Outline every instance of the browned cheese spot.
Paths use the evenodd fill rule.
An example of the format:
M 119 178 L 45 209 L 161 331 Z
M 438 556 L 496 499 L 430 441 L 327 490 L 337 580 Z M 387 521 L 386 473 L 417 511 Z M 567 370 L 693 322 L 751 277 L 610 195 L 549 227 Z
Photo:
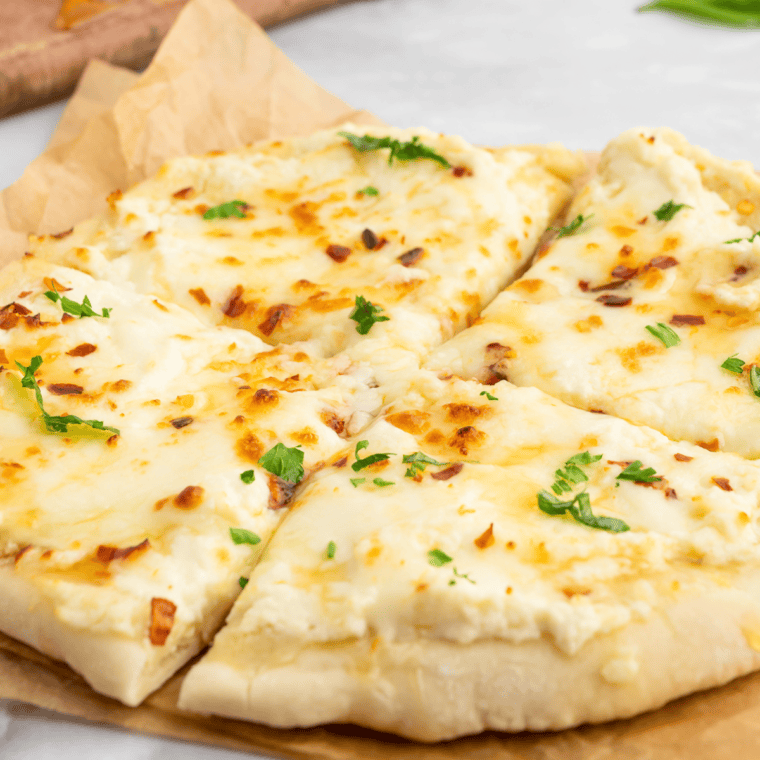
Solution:
M 18 564 L 18 563 L 27 552 L 33 548 L 31 544 L 30 544 L 21 548 L 14 556 L 14 564 Z
M 108 563 L 114 560 L 121 559 L 125 559 L 129 557 L 133 557 L 137 554 L 142 553 L 150 547 L 150 542 L 147 538 L 139 544 L 130 547 L 120 548 L 112 546 L 102 545 L 98 546 L 96 553 L 97 560 L 103 563 Z
M 278 391 L 273 389 L 260 388 L 253 393 L 248 400 L 247 407 L 248 411 L 260 410 L 266 408 L 272 408 L 278 405 L 280 400 L 280 395 Z
M 266 313 L 266 319 L 258 325 L 258 329 L 266 336 L 270 336 L 281 321 L 290 318 L 295 312 L 295 308 L 288 304 L 279 304 L 269 308 Z
M 203 289 L 199 287 L 200 288 L 189 289 L 189 293 L 199 304 L 203 306 L 207 306 L 211 303 L 210 299 Z M 243 308 L 245 308 L 245 304 L 243 304 Z
M 622 365 L 628 370 L 633 373 L 641 372 L 641 367 L 640 358 L 650 356 L 660 352 L 660 346 L 648 341 L 640 341 L 637 345 L 625 348 L 615 349 L 620 357 Z
M 340 436 L 344 435 L 345 429 L 345 421 L 332 410 L 327 410 L 320 413 L 320 418 L 324 424 Z
M 248 462 L 257 463 L 264 452 L 264 448 L 262 442 L 252 432 L 246 432 L 241 438 L 237 440 L 235 446 L 236 452 L 241 459 Z
M 172 194 L 172 198 L 179 200 L 186 200 L 194 194 L 194 189 L 192 186 L 188 186 L 177 191 Z
M 204 489 L 200 486 L 188 486 L 172 499 L 174 505 L 178 508 L 186 510 L 196 509 L 201 504 L 204 494 Z
M 443 405 L 447 415 L 447 419 L 460 425 L 470 424 L 483 414 L 485 408 L 462 403 L 451 403 Z
M 482 550 L 488 548 L 494 544 L 495 540 L 493 532 L 493 522 L 489 526 L 481 535 L 474 539 L 474 543 L 476 547 Z
M 308 446 L 312 446 L 318 443 L 319 438 L 316 432 L 311 428 L 307 426 L 302 429 L 291 434 L 293 439 L 299 443 Z
M 737 205 L 737 212 L 742 215 L 747 216 L 753 213 L 755 209 L 755 205 L 748 199 L 742 199 Z
M 723 477 L 712 477 L 711 479 L 714 484 L 718 486 L 721 490 L 729 492 L 734 490 L 730 484 L 728 479 Z
M 73 357 L 83 357 L 88 355 L 96 351 L 98 349 L 95 345 L 88 343 L 80 344 L 69 351 L 66 354 Z
M 486 434 L 470 425 L 468 425 L 457 430 L 448 443 L 449 447 L 457 449 L 463 455 L 468 455 L 470 446 L 478 446 L 485 440 Z
M 473 176 L 473 171 L 467 167 L 463 166 L 452 167 L 452 173 L 454 177 L 460 178 L 466 176 Z
M 431 473 L 431 477 L 435 480 L 442 481 L 447 481 L 461 472 L 464 465 L 462 462 L 455 462 L 444 469 Z
M 627 258 L 632 254 L 634 250 L 632 246 L 627 244 L 622 246 L 620 250 L 618 255 L 622 258 Z M 613 275 L 614 276 L 620 276 L 618 275 Z M 614 274 L 614 269 L 613 272 Z
M 166 599 L 155 597 L 151 599 L 151 617 L 149 633 L 149 637 L 152 644 L 158 646 L 163 646 L 171 632 L 177 607 L 174 603 Z
M 351 249 L 345 246 L 334 244 L 329 244 L 325 250 L 325 253 L 333 260 L 337 263 L 344 263 L 352 253 Z
M 412 410 L 393 413 L 386 417 L 386 421 L 398 428 L 413 435 L 422 434 L 429 426 L 429 414 L 425 412 Z
M 109 389 L 110 390 L 117 393 L 124 392 L 133 386 L 133 382 L 125 379 L 120 379 L 110 384 Z
M 698 446 L 712 452 L 716 452 L 720 450 L 720 444 L 718 439 L 715 438 L 708 442 L 696 442 Z
M 73 289 L 66 287 L 60 283 L 54 278 L 43 277 L 43 282 L 45 286 L 48 290 L 55 291 L 59 293 L 67 292 Z
M 115 211 L 117 202 L 124 196 L 121 190 L 117 189 L 108 195 L 106 199 L 111 209 L 111 210 Z
M 597 329 L 603 326 L 603 319 L 597 315 L 590 315 L 587 319 L 576 322 L 574 326 L 577 331 L 583 333 L 591 332 L 593 329 Z
M 304 234 L 318 235 L 324 230 L 323 226 L 319 223 L 316 214 L 319 205 L 311 201 L 307 201 L 294 206 L 289 210 L 289 214 L 292 218 L 298 232 Z
M 56 384 L 51 384 L 47 386 L 47 390 L 55 395 L 61 396 L 66 395 L 79 395 L 83 393 L 83 387 L 78 385 L 65 383 L 60 383 Z
M 5 353 L 4 349 L 0 348 L 0 365 L 9 363 L 9 359 Z
M 231 292 L 226 303 L 222 308 L 222 311 L 224 315 L 230 318 L 236 318 L 242 315 L 245 311 L 247 306 L 242 296 L 243 296 L 244 289 L 242 285 L 237 285 Z
M 296 484 L 284 480 L 269 473 L 268 478 L 270 495 L 268 504 L 268 508 L 275 511 L 287 506 L 294 494 L 296 488 Z

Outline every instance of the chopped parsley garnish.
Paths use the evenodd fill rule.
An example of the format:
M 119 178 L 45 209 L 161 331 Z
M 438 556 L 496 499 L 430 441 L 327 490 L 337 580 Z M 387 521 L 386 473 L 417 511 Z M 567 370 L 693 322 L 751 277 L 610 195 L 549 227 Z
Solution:
M 242 590 L 243 589 L 245 588 L 249 581 L 249 579 L 244 577 L 240 577 L 238 582 Z
M 348 140 L 353 147 L 360 152 L 366 152 L 388 148 L 390 153 L 388 162 L 390 166 L 394 159 L 401 161 L 408 161 L 422 159 L 429 159 L 435 161 L 445 168 L 451 168 L 451 164 L 442 156 L 429 147 L 419 142 L 420 137 L 414 136 L 411 141 L 404 142 L 388 137 L 377 138 L 369 135 L 360 136 L 345 132 L 339 132 L 338 134 Z
M 255 471 L 251 469 L 243 472 L 240 476 L 241 481 L 246 484 L 249 484 L 255 481 Z
M 359 334 L 364 335 L 368 334 L 372 326 L 377 322 L 389 321 L 390 317 L 377 315 L 384 310 L 383 308 L 371 303 L 362 296 L 356 296 L 355 302 L 355 306 L 349 317 L 357 323 L 356 330 Z
M 557 231 L 557 238 L 561 238 L 566 236 L 570 236 L 576 233 L 584 223 L 594 216 L 594 214 L 590 214 L 589 216 L 585 216 L 580 214 L 564 227 L 556 228 L 550 227 L 547 231 Z
M 381 453 L 373 454 L 360 460 L 359 452 L 369 446 L 368 440 L 361 440 L 356 445 L 355 452 L 356 462 L 352 464 L 352 469 L 356 472 L 378 462 L 388 459 L 395 454 L 389 453 Z
M 588 477 L 579 467 L 586 466 L 601 460 L 602 455 L 591 455 L 589 451 L 585 451 L 570 458 L 564 463 L 564 467 L 555 471 L 555 482 L 551 487 L 554 493 L 558 495 L 571 492 L 573 486 L 579 483 L 588 481 Z
M 662 481 L 662 476 L 658 476 L 653 468 L 642 469 L 642 461 L 636 460 L 627 466 L 616 478 L 616 480 L 626 480 L 641 483 L 652 483 Z
M 591 510 L 590 498 L 585 491 L 579 493 L 570 501 L 561 501 L 549 492 L 542 490 L 537 494 L 538 505 L 541 510 L 550 515 L 562 515 L 568 513 L 577 521 L 591 528 L 606 530 L 612 532 L 624 532 L 631 529 L 623 520 L 615 518 L 594 515 Z
M 376 196 L 380 193 L 376 187 L 370 185 L 358 191 L 361 194 L 369 196 Z
M 499 399 L 486 391 L 480 391 L 482 392 L 478 395 L 484 396 L 485 395 L 489 401 L 498 401 Z
M 456 585 L 456 578 L 458 578 L 466 580 L 470 583 L 474 585 L 476 584 L 476 581 L 470 578 L 468 574 L 461 574 L 457 571 L 456 567 L 453 567 L 453 573 L 455 578 L 450 579 L 448 585 L 451 586 Z
M 248 207 L 247 203 L 241 200 L 232 200 L 210 208 L 203 214 L 203 219 L 210 220 L 218 218 L 225 219 L 230 217 L 245 218 L 246 216 L 244 209 Z
M 744 361 L 738 358 L 736 354 L 728 358 L 721 364 L 721 368 L 725 369 L 733 373 L 738 374 L 742 374 L 745 363 Z
M 753 393 L 756 397 L 760 397 L 760 368 L 756 365 L 752 365 L 750 369 L 749 376 L 750 383 Z
M 405 472 L 405 477 L 414 478 L 418 473 L 423 472 L 428 464 L 439 466 L 447 465 L 449 462 L 439 462 L 421 452 L 416 452 L 412 454 L 403 456 L 403 463 L 411 465 Z
M 304 458 L 304 453 L 299 446 L 290 448 L 281 443 L 277 444 L 267 452 L 258 460 L 259 464 L 269 472 L 289 482 L 294 483 L 300 482 L 304 476 L 304 469 L 302 465 Z
M 112 308 L 103 308 L 101 313 L 99 314 L 93 309 L 89 298 L 85 295 L 81 304 L 61 295 L 60 295 L 56 289 L 43 293 L 47 298 L 55 303 L 60 301 L 63 312 L 80 318 L 89 317 L 98 317 L 109 318 Z
M 378 477 L 373 479 L 373 483 L 378 486 L 380 487 L 384 487 L 394 485 L 395 483 L 391 481 L 387 481 L 382 479 Z
M 667 348 L 679 345 L 681 341 L 680 337 L 667 324 L 657 322 L 656 326 L 646 325 L 646 330 L 648 331 L 662 342 L 665 346 Z
M 427 553 L 429 564 L 435 567 L 440 567 L 450 562 L 454 559 L 441 550 L 436 548 L 436 549 L 431 550 Z
M 663 221 L 671 221 L 677 212 L 684 208 L 694 208 L 686 204 L 675 204 L 672 199 L 662 204 L 657 210 L 656 209 L 653 213 L 658 220 Z
M 336 552 L 337 547 L 335 542 L 331 540 L 328 544 L 326 550 L 325 554 L 327 559 L 334 559 Z
M 34 390 L 37 404 L 42 414 L 44 423 L 48 431 L 60 433 L 67 433 L 69 425 L 86 425 L 96 430 L 107 431 L 119 436 L 120 432 L 117 428 L 105 426 L 103 422 L 95 420 L 84 420 L 74 415 L 52 416 L 45 411 L 41 391 L 34 375 L 43 362 L 42 356 L 34 356 L 27 368 L 16 360 L 16 364 L 24 373 L 21 383 L 23 387 Z
M 230 528 L 230 536 L 233 542 L 238 545 L 244 544 L 255 545 L 261 542 L 261 538 L 256 534 L 246 529 L 238 528 Z
M 366 481 L 366 478 L 351 478 L 350 481 L 354 488 L 358 487 L 358 486 Z
M 738 238 L 726 241 L 724 244 L 731 244 L 741 242 L 745 240 L 748 242 L 752 243 L 756 237 L 760 236 L 760 229 L 754 233 L 748 238 Z
M 751 0 L 655 0 L 637 9 L 641 12 L 652 11 L 665 11 L 704 23 L 742 28 L 760 28 L 760 7 Z

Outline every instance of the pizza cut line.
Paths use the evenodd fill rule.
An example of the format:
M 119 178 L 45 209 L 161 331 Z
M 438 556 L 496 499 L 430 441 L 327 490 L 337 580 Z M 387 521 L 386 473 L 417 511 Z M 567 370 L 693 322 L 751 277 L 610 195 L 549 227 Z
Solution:
M 96 690 L 135 705 L 211 641 L 213 646 L 184 679 L 179 704 L 189 710 L 290 727 L 349 721 L 427 742 L 493 730 L 551 730 L 632 715 L 760 668 L 757 423 L 760 386 L 754 281 L 760 219 L 760 185 L 749 166 L 716 159 L 670 130 L 631 130 L 605 148 L 596 174 L 572 197 L 585 162 L 557 145 L 483 150 L 425 130 L 345 128 L 168 163 L 154 179 L 111 197 L 109 213 L 57 235 L 32 239 L 29 255 L 0 274 L 0 629 L 73 666 Z

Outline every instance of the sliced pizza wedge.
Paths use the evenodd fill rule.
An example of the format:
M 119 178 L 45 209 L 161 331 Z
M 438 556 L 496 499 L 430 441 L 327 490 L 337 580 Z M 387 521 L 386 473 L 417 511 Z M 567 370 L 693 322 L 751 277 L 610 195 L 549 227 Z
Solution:
M 393 365 L 394 357 L 408 351 L 416 359 L 466 325 L 524 266 L 540 236 L 570 198 L 570 182 L 586 169 L 583 158 L 558 146 L 491 149 L 475 148 L 459 138 L 439 135 L 424 129 L 360 128 L 350 124 L 309 137 L 260 143 L 240 151 L 174 159 L 152 179 L 111 198 L 111 212 L 68 233 L 32 240 L 32 250 L 41 256 L 115 282 L 130 281 L 136 289 L 184 306 L 205 322 L 243 328 L 274 344 L 313 340 L 327 356 L 349 348 L 353 356 Z
M 0 370 L 0 630 L 70 664 L 98 691 L 136 705 L 210 640 L 240 590 L 240 581 L 280 521 L 298 484 L 344 446 L 348 431 L 363 426 L 378 403 L 377 393 L 341 365 L 315 360 L 297 346 L 273 349 L 249 333 L 205 326 L 182 308 L 96 281 L 82 273 L 29 258 L 0 272 Z
M 209 652 L 184 679 L 179 704 L 189 709 L 287 727 L 346 721 L 433 742 L 483 730 L 548 730 L 627 716 L 659 706 L 675 697 L 724 682 L 760 666 L 760 557 L 757 496 L 760 467 L 739 457 L 672 442 L 656 431 L 569 407 L 536 389 L 515 387 L 504 381 L 491 386 L 420 372 L 388 411 L 310 482 L 292 506 Z
M 622 417 L 635 423 L 652 426 L 674 439 L 685 439 L 713 450 L 730 450 L 751 458 L 760 457 L 760 297 L 760 180 L 748 164 L 718 160 L 670 130 L 631 130 L 610 143 L 602 155 L 597 174 L 573 202 L 567 224 L 528 272 L 493 301 L 474 325 L 437 350 L 426 366 L 489 382 L 505 377 L 518 385 L 533 385 L 575 406 Z

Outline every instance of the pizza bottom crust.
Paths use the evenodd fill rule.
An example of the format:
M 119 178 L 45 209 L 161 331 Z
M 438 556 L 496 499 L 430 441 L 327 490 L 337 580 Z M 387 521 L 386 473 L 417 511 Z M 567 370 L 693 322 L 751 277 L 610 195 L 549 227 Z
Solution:
M 222 631 L 210 653 L 185 678 L 179 699 L 180 708 L 255 721 L 283 728 L 348 722 L 426 742 L 445 740 L 490 729 L 507 732 L 556 730 L 634 716 L 689 693 L 723 684 L 760 667 L 760 655 L 750 643 L 760 648 L 760 606 L 746 591 L 723 589 L 685 600 L 652 614 L 647 620 L 592 639 L 571 657 L 555 647 L 549 638 L 516 644 L 496 639 L 463 644 L 437 640 L 390 642 L 368 637 L 351 641 L 303 646 L 278 642 L 276 636 L 246 635 L 229 628 Z
M 29 645 L 52 658 L 65 662 L 82 676 L 94 690 L 118 700 L 129 706 L 136 706 L 207 645 L 229 611 L 231 601 L 217 607 L 204 621 L 202 629 L 185 629 L 162 646 L 151 645 L 147 632 L 139 639 L 116 634 L 94 633 L 65 624 L 56 617 L 54 604 L 41 593 L 34 584 L 7 567 L 0 567 L 0 631 Z

